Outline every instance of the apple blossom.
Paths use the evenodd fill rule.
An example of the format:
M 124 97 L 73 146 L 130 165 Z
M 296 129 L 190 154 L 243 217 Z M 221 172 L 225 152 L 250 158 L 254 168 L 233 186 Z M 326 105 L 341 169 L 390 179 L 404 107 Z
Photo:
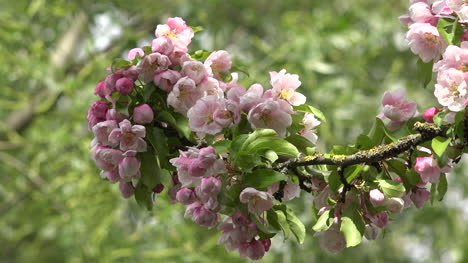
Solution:
M 134 48 L 132 49 L 128 52 L 127 59 L 131 61 L 135 59 L 137 56 L 138 54 L 141 57 L 143 57 L 145 54 L 143 50 L 144 49 L 138 48 Z
M 218 50 L 220 51 L 215 51 L 210 54 L 205 61 L 204 64 L 207 69 L 207 71 L 213 74 L 215 78 L 220 79 L 220 73 L 223 73 L 228 72 L 231 68 L 232 64 L 231 57 L 227 51 L 223 50 Z
M 342 232 L 334 228 L 330 228 L 330 229 L 320 233 L 319 234 L 320 241 L 319 242 L 320 246 L 322 249 L 334 254 L 339 252 L 346 247 L 346 241 Z
M 133 114 L 133 120 L 138 124 L 147 124 L 152 122 L 154 118 L 154 114 L 152 109 L 151 108 L 148 104 L 145 104 L 135 107 Z
M 187 77 L 183 77 L 177 81 L 172 90 L 169 94 L 167 100 L 167 104 L 173 107 L 175 111 L 186 115 L 188 110 L 203 96 L 203 91 L 197 88 L 194 81 Z
M 382 99 L 383 111 L 378 117 L 382 119 L 387 118 L 390 120 L 388 127 L 391 130 L 395 130 L 401 127 L 402 123 L 408 120 L 417 115 L 417 105 L 415 102 L 407 101 L 405 98 L 406 91 L 402 88 L 394 91 L 386 91 Z
M 157 86 L 161 89 L 168 92 L 172 91 L 173 86 L 174 86 L 181 77 L 181 75 L 178 71 L 172 70 L 166 70 L 155 74 L 153 80 L 156 86 Z
M 411 200 L 417 208 L 421 208 L 430 198 L 430 193 L 427 189 L 423 188 L 417 188 L 413 189 L 410 195 Z
M 248 187 L 243 190 L 240 194 L 240 198 L 241 203 L 247 203 L 249 212 L 258 215 L 265 211 L 270 210 L 273 206 L 273 197 L 270 193 L 266 192 L 259 191 L 254 188 Z
M 134 195 L 135 189 L 132 183 L 130 182 L 120 182 L 119 186 L 119 190 L 123 198 L 129 198 Z
M 172 18 L 168 18 L 166 24 L 162 25 L 158 25 L 155 32 L 156 37 L 160 37 L 164 36 L 170 39 L 173 43 L 175 52 L 181 52 L 185 53 L 188 51 L 187 47 L 191 42 L 192 37 L 193 38 L 194 34 L 193 30 L 187 26 L 185 21 L 179 17 Z
M 171 40 L 168 38 L 164 36 L 162 36 L 152 40 L 152 52 L 154 52 L 159 53 L 163 55 L 170 56 L 172 53 L 174 49 L 174 46 Z
M 117 80 L 115 86 L 117 91 L 122 95 L 129 95 L 133 90 L 134 86 L 133 81 L 127 78 L 124 77 Z
M 265 100 L 254 107 L 249 111 L 248 118 L 252 128 L 268 128 L 273 129 L 277 132 L 279 136 L 284 137 L 286 134 L 286 128 L 290 126 L 292 122 L 291 114 L 293 113 L 291 106 L 283 100 L 275 100 L 270 98 Z
M 153 54 L 146 55 L 143 59 L 138 62 L 137 66 L 139 74 L 139 78 L 145 83 L 152 82 L 154 74 L 167 70 L 171 62 L 169 58 L 165 55 L 158 53 L 151 53 Z
M 132 125 L 129 120 L 124 120 L 119 123 L 119 128 L 114 129 L 109 136 L 109 142 L 114 146 L 120 145 L 120 149 L 123 151 L 134 150 L 138 152 L 145 152 L 147 148 L 147 142 L 143 139 L 146 135 L 146 130 L 144 126 L 138 125 Z
M 468 85 L 465 80 L 464 73 L 460 71 L 453 68 L 449 69 L 439 73 L 435 87 L 434 95 L 435 95 L 441 105 L 448 107 L 449 110 L 456 112 L 462 111 L 467 106 L 468 102 Z
M 444 51 L 447 46 L 446 42 L 443 39 L 440 35 L 436 27 L 428 23 L 415 23 L 409 26 L 409 30 L 406 36 L 409 45 L 412 52 L 420 56 L 421 60 L 427 63 L 427 62 L 437 59 Z
M 373 206 L 376 207 L 382 206 L 384 204 L 385 198 L 383 194 L 380 190 L 376 189 L 374 189 L 369 192 L 369 199 Z
M 177 201 L 184 205 L 189 205 L 197 201 L 197 197 L 193 189 L 189 188 L 182 188 L 177 192 L 176 197 Z
M 273 87 L 272 92 L 277 96 L 282 99 L 287 101 L 292 105 L 297 106 L 306 103 L 306 97 L 302 94 L 295 90 L 302 84 L 299 80 L 299 76 L 296 74 L 292 74 L 286 73 L 286 69 L 283 69 L 279 72 L 270 72 L 270 83 Z
M 404 206 L 404 200 L 400 198 L 393 197 L 385 201 L 385 203 L 384 203 L 390 213 L 399 213 L 403 210 Z

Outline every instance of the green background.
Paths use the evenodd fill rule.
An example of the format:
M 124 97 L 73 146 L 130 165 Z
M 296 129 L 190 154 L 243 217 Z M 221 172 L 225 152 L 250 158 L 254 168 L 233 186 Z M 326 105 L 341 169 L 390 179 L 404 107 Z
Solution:
M 402 87 L 407 89 L 409 98 L 418 102 L 420 112 L 436 103 L 430 86 L 424 90 L 416 79 L 416 57 L 407 49 L 404 35 L 406 30 L 396 19 L 407 11 L 407 0 L 382 1 L 364 0 L 275 0 L 239 0 L 233 1 L 211 0 L 144 0 L 134 1 L 0 0 L 0 262 L 247 262 L 216 244 L 220 232 L 202 228 L 183 218 L 184 208 L 180 205 L 169 205 L 165 195 L 161 195 L 154 210 L 150 213 L 139 208 L 133 200 L 124 200 L 119 196 L 118 187 L 100 179 L 97 169 L 90 159 L 89 143 L 92 138 L 87 129 L 86 117 L 87 107 L 97 98 L 92 94 L 96 83 L 103 79 L 113 58 L 125 55 L 130 48 L 148 44 L 154 36 L 154 28 L 171 16 L 181 16 L 192 26 L 202 26 L 206 29 L 197 35 L 189 49 L 225 49 L 233 55 L 236 64 L 248 70 L 250 77 L 241 81 L 246 87 L 256 81 L 268 87 L 269 71 L 278 71 L 284 68 L 289 72 L 299 74 L 302 82 L 301 91 L 308 96 L 308 103 L 322 110 L 330 121 L 319 126 L 319 147 L 330 150 L 331 145 L 352 143 L 360 133 L 367 133 L 374 118 L 380 112 L 380 102 L 383 91 Z M 394 215 L 384 234 L 376 242 L 366 242 L 335 255 L 320 250 L 311 230 L 314 220 L 311 212 L 312 198 L 304 194 L 291 204 L 306 224 L 308 235 L 303 246 L 289 240 L 284 242 L 280 234 L 274 238 L 271 250 L 260 262 L 468 262 L 467 199 L 466 165 L 460 165 L 449 177 L 450 192 L 444 201 L 420 209 L 410 208 L 402 214 Z

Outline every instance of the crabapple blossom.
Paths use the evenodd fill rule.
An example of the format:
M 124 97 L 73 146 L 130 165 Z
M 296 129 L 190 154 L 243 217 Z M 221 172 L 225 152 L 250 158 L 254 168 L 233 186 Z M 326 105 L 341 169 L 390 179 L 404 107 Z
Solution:
M 438 58 L 444 51 L 447 46 L 446 42 L 443 39 L 440 35 L 436 27 L 428 23 L 415 23 L 409 26 L 409 30 L 406 36 L 409 45 L 411 50 L 414 54 L 419 55 L 422 61 L 426 63 L 430 61 Z
M 468 85 L 465 80 L 464 73 L 460 71 L 453 68 L 449 69 L 439 73 L 435 87 L 434 95 L 435 95 L 441 105 L 448 107 L 449 110 L 456 112 L 462 111 L 467 106 L 468 102 Z
M 174 46 L 171 40 L 168 38 L 164 36 L 162 36 L 152 40 L 152 52 L 154 52 L 159 53 L 163 55 L 170 56 L 172 53 L 174 49 Z
M 138 124 L 147 124 L 152 122 L 154 118 L 154 114 L 152 109 L 151 108 L 148 104 L 145 104 L 135 107 L 133 114 L 133 120 Z
M 107 111 L 106 118 L 108 120 L 114 120 L 118 123 L 119 123 L 124 120 L 128 118 L 125 114 L 118 112 L 114 109 L 110 109 Z
M 460 20 L 460 22 L 464 23 L 468 22 L 468 3 L 464 0 L 446 0 L 446 5 L 457 14 Z
M 200 133 L 215 134 L 220 132 L 223 128 L 219 123 L 214 120 L 214 115 L 217 110 L 222 106 L 220 101 L 217 97 L 213 96 L 207 96 L 197 101 L 195 105 L 187 111 L 187 115 L 189 119 L 189 125 L 190 129 L 196 132 Z
M 251 241 L 242 243 L 239 249 L 239 253 L 241 258 L 248 257 L 253 260 L 257 260 L 262 259 L 265 253 L 265 247 L 261 241 L 259 240 L 253 240 Z
M 188 77 L 193 80 L 196 84 L 200 84 L 207 76 L 208 78 L 208 74 L 205 67 L 201 62 L 194 60 L 190 61 L 188 61 L 184 62 L 182 67 L 182 71 L 181 71 L 184 76 Z
M 433 118 L 439 111 L 439 109 L 435 107 L 431 107 L 424 111 L 423 116 L 424 120 L 429 123 L 433 123 Z
M 468 72 L 468 42 L 465 41 L 461 43 L 460 47 L 453 45 L 448 46 L 445 51 L 442 55 L 442 59 L 434 64 L 433 68 L 434 72 L 441 72 L 453 68 L 459 70 L 463 72 Z
M 92 129 L 97 123 L 102 122 L 106 120 L 106 115 L 109 108 L 108 104 L 102 101 L 96 101 L 96 102 L 92 104 L 88 110 L 87 116 L 88 124 L 88 130 L 92 132 Z
M 434 158 L 430 157 L 416 157 L 416 162 L 414 166 L 414 170 L 418 173 L 420 174 L 421 180 L 422 182 L 426 183 L 430 182 L 431 183 L 438 183 L 441 171 L 436 160 Z
M 122 151 L 104 146 L 99 146 L 99 145 L 95 147 L 93 151 L 92 158 L 95 162 L 97 167 L 101 169 L 101 170 L 110 171 L 117 169 L 119 162 L 124 158 L 123 153 Z
M 117 80 L 115 86 L 117 91 L 122 95 L 129 95 L 133 90 L 134 86 L 133 81 L 127 78 L 124 77 Z
M 432 13 L 432 11 L 430 5 L 426 2 L 417 2 L 412 4 L 409 8 L 409 14 L 411 19 L 413 23 L 428 23 L 433 25 L 434 26 L 436 25 L 438 20 Z
M 106 178 L 110 181 L 109 182 L 113 184 L 117 182 L 120 182 L 121 180 L 118 170 L 119 169 L 114 169 L 116 170 L 109 171 L 101 170 L 101 176 L 103 179 Z
M 203 91 L 197 88 L 193 80 L 187 77 L 183 77 L 177 81 L 172 90 L 169 94 L 167 100 L 167 104 L 173 107 L 175 111 L 186 115 L 188 110 L 203 96 Z
M 394 197 L 391 198 L 385 201 L 385 205 L 390 213 L 399 213 L 403 210 L 404 206 L 404 202 L 403 199 Z
M 408 120 L 417 115 L 417 103 L 408 101 L 405 98 L 406 91 L 402 88 L 394 91 L 386 91 L 382 99 L 383 111 L 378 117 L 382 119 L 387 118 L 390 120 L 388 127 L 391 130 L 395 130 L 401 127 L 402 123 Z
M 291 181 L 287 181 L 283 189 L 283 194 L 282 201 L 289 201 L 295 198 L 300 196 L 300 190 L 301 190 L 298 183 L 295 183 Z M 272 194 L 276 193 L 279 189 L 279 182 L 274 183 L 268 187 L 268 191 L 271 195 Z
M 240 106 L 242 110 L 246 113 L 250 113 L 248 112 L 254 107 L 259 104 L 263 101 L 262 97 L 263 93 L 263 87 L 259 84 L 253 84 L 240 98 Z
M 367 240 L 373 240 L 377 239 L 378 235 L 380 231 L 381 230 L 377 227 L 371 224 L 367 224 L 365 227 L 365 231 L 364 236 L 365 236 Z
M 138 48 L 134 48 L 132 49 L 128 52 L 127 59 L 131 61 L 135 59 L 137 56 L 138 54 L 141 57 L 143 57 L 145 54 L 143 50 L 144 49 Z
M 273 203 L 273 197 L 270 193 L 256 190 L 257 189 L 250 187 L 246 187 L 240 194 L 240 203 L 247 203 L 249 212 L 258 215 L 272 208 L 274 204 Z
M 96 124 L 92 129 L 92 130 L 94 134 L 95 138 L 91 144 L 93 146 L 97 144 L 99 144 L 105 146 L 109 146 L 113 145 L 109 142 L 109 136 L 112 131 L 118 127 L 117 122 L 114 120 L 108 120 Z
M 125 181 L 129 181 L 133 178 L 138 178 L 140 173 L 140 169 L 141 163 L 135 156 L 136 156 L 136 151 L 128 151 L 123 154 L 125 157 L 119 162 L 118 169 L 120 177 Z
M 286 134 L 286 128 L 292 124 L 292 119 L 291 115 L 293 112 L 291 107 L 286 101 L 280 100 L 275 100 L 271 98 L 265 100 L 261 103 L 258 104 L 249 111 L 248 118 L 252 128 L 269 128 L 275 130 L 279 136 L 284 137 Z
M 120 182 L 119 186 L 119 190 L 123 198 L 129 198 L 134 195 L 135 189 L 132 183 L 133 182 Z
M 167 70 L 171 62 L 169 58 L 165 55 L 158 53 L 151 53 L 153 54 L 146 55 L 143 59 L 138 62 L 137 66 L 139 74 L 139 78 L 145 83 L 149 83 L 153 80 L 154 74 Z
M 369 199 L 373 206 L 376 207 L 382 206 L 384 204 L 385 198 L 383 194 L 380 190 L 376 189 L 374 189 L 369 192 Z
M 231 57 L 227 51 L 223 50 L 218 50 L 220 51 L 215 51 L 210 54 L 205 61 L 204 64 L 207 69 L 208 72 L 212 74 L 215 78 L 220 79 L 220 73 L 228 72 L 231 68 L 232 64 Z
M 105 83 L 105 81 L 100 81 L 96 86 L 95 91 L 94 89 L 94 94 L 104 99 L 107 96 L 111 95 L 113 91 L 113 90 L 108 88 Z
M 273 87 L 272 91 L 274 95 L 288 102 L 292 105 L 297 106 L 306 103 L 306 97 L 302 94 L 295 90 L 302 84 L 299 80 L 299 76 L 296 74 L 292 74 L 286 73 L 286 69 L 283 69 L 279 72 L 270 72 L 270 83 Z
M 432 5 L 432 11 L 435 15 L 446 16 L 453 14 L 453 10 L 452 10 L 448 7 L 446 1 L 448 0 L 438 0 L 440 1 L 435 1 Z
M 147 142 L 143 139 L 146 135 L 146 130 L 144 126 L 138 125 L 132 125 L 129 120 L 124 120 L 119 123 L 119 128 L 114 129 L 109 136 L 109 142 L 114 146 L 120 145 L 120 150 L 125 151 L 134 150 L 138 152 L 145 152 L 147 148 Z
M 346 241 L 342 232 L 341 232 L 333 227 L 325 231 L 319 233 L 319 238 L 320 238 L 319 242 L 320 246 L 322 249 L 334 254 L 337 253 L 346 247 Z
M 198 196 L 202 199 L 207 200 L 211 197 L 214 197 L 218 195 L 221 190 L 222 184 L 221 180 L 217 178 L 213 177 L 206 177 L 201 179 L 201 184 L 196 188 L 196 192 Z
M 193 221 L 198 224 L 202 226 L 205 226 L 209 228 L 215 227 L 218 221 L 219 217 L 217 213 L 205 208 L 205 207 L 201 206 L 194 209 L 192 216 Z
M 181 75 L 178 71 L 172 70 L 166 70 L 155 74 L 153 80 L 156 86 L 157 86 L 161 89 L 168 92 L 172 91 L 173 86 L 174 86 L 181 77 Z
M 388 223 L 388 214 L 385 212 L 380 212 L 373 216 L 371 215 L 367 215 L 368 219 L 376 226 L 380 228 L 384 228 Z
M 182 188 L 177 192 L 176 197 L 177 201 L 184 205 L 189 205 L 197 201 L 197 197 L 193 189 L 189 188 Z
M 430 198 L 430 193 L 427 189 L 423 188 L 416 188 L 414 189 L 413 189 L 410 195 L 410 198 L 411 200 L 417 208 L 421 208 Z
M 192 37 L 193 39 L 194 34 L 193 30 L 189 27 L 183 19 L 179 17 L 172 18 L 168 18 L 166 24 L 162 25 L 158 25 L 155 32 L 156 37 L 160 37 L 164 36 L 170 39 L 174 47 L 174 51 L 177 52 L 185 53 L 189 50 L 187 48 L 191 41 Z

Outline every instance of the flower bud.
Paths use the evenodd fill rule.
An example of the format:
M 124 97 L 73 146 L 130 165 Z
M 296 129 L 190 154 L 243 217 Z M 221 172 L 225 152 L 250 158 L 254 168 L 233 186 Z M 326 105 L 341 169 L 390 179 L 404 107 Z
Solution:
M 399 213 L 403 210 L 404 206 L 404 202 L 403 199 L 394 197 L 389 199 L 385 202 L 385 204 L 387 208 L 390 213 Z
M 102 170 L 101 173 L 101 177 L 106 178 L 110 181 L 109 182 L 113 184 L 120 181 L 121 178 L 120 177 L 117 169 L 116 169 L 112 171 L 106 171 Z
M 118 166 L 120 177 L 124 180 L 128 181 L 133 178 L 138 176 L 141 163 L 136 157 L 130 156 L 128 156 L 119 162 L 119 168 Z
M 430 199 L 430 193 L 427 189 L 423 188 L 416 188 L 416 189 L 412 191 L 410 197 L 414 204 L 417 208 L 420 208 L 426 204 L 424 203 Z
M 193 221 L 198 224 L 202 226 L 206 226 L 206 227 L 210 228 L 214 227 L 217 223 L 218 221 L 218 217 L 217 213 L 215 213 L 203 207 L 202 207 L 195 209 L 192 216 Z
M 374 189 L 369 192 L 369 199 L 373 206 L 375 207 L 382 206 L 384 202 L 385 197 L 381 191 L 377 189 Z
M 124 95 L 128 95 L 133 91 L 134 87 L 133 81 L 129 79 L 124 77 L 125 78 L 121 78 L 116 81 L 116 89 L 120 94 Z
M 198 84 L 204 79 L 208 76 L 206 70 L 204 66 L 201 62 L 197 61 L 188 61 L 183 64 L 182 69 L 183 74 L 191 79 L 197 84 Z
M 271 246 L 271 241 L 270 239 L 262 240 L 264 239 L 260 240 L 259 240 L 262 244 L 264 246 L 265 252 L 268 252 Z
M 253 260 L 257 260 L 262 259 L 265 253 L 265 248 L 262 242 L 258 240 L 252 240 L 252 241 L 248 243 L 245 253 L 246 253 L 246 256 Z
M 110 109 L 107 111 L 106 118 L 108 120 L 114 120 L 118 123 L 119 123 L 124 120 L 128 118 L 127 117 L 125 114 L 117 112 L 115 109 Z
M 373 216 L 368 216 L 368 217 L 372 223 L 376 225 L 376 226 L 380 228 L 384 228 L 388 223 L 388 214 L 385 212 L 380 212 Z
M 112 90 L 108 89 L 106 86 L 105 81 L 100 81 L 96 86 L 95 91 L 94 89 L 94 94 L 102 98 L 106 98 L 105 97 L 112 94 Z
M 116 85 L 117 80 L 121 78 L 122 76 L 121 74 L 117 73 L 111 73 L 113 74 L 109 74 L 105 79 L 105 87 L 110 91 L 110 95 L 111 94 L 115 91 Z
M 143 50 L 144 49 L 138 48 L 134 48 L 129 51 L 127 56 L 128 60 L 132 61 L 133 60 L 136 58 L 137 54 L 141 57 L 143 57 L 145 54 Z
M 429 123 L 433 123 L 433 118 L 439 111 L 439 109 L 435 107 L 431 107 L 424 111 L 423 116 L 424 120 Z
M 346 242 L 343 233 L 338 230 L 331 228 L 326 231 L 320 233 L 320 238 L 319 243 L 321 248 L 335 254 L 345 248 L 346 244 Z
M 202 180 L 199 188 L 202 193 L 213 197 L 217 195 L 221 190 L 222 183 L 220 179 L 213 177 L 205 177 L 207 178 L 202 178 Z
M 152 189 L 152 193 L 153 192 L 157 194 L 161 193 L 164 189 L 164 185 L 162 184 L 158 184 Z
M 131 182 L 120 182 L 119 187 L 120 192 L 123 198 L 128 198 L 132 196 L 133 196 L 135 190 Z
M 375 240 L 377 238 L 380 231 L 378 227 L 374 226 L 371 224 L 367 224 L 365 228 L 365 231 L 364 236 L 365 236 L 367 240 Z
M 144 104 L 137 107 L 135 107 L 133 114 L 133 120 L 138 124 L 146 124 L 151 123 L 154 117 L 154 115 L 153 111 L 149 105 L 148 104 Z
M 189 205 L 193 203 L 197 200 L 197 197 L 195 193 L 192 189 L 188 188 L 182 188 L 177 192 L 176 197 L 177 201 L 184 205 Z

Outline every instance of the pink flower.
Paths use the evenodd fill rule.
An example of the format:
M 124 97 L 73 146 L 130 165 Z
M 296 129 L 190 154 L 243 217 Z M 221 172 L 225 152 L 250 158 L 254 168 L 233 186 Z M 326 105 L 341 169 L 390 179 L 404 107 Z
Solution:
M 240 98 L 240 106 L 242 110 L 246 113 L 250 113 L 248 112 L 254 107 L 259 104 L 263 101 L 262 97 L 263 93 L 263 87 L 259 84 L 253 84 Z
M 140 78 L 144 83 L 148 83 L 152 81 L 154 74 L 167 70 L 171 63 L 170 59 L 165 55 L 158 53 L 153 53 L 146 56 L 138 62 L 137 66 L 139 74 L 140 74 Z
M 346 247 L 346 242 L 343 233 L 338 230 L 334 228 L 331 228 L 325 231 L 324 231 L 319 234 L 320 238 L 319 242 L 320 246 L 322 249 L 334 254 L 339 252 Z
M 388 214 L 385 212 L 380 212 L 373 216 L 369 215 L 367 215 L 367 216 L 371 222 L 375 225 L 380 228 L 384 228 L 388 223 Z
M 209 77 L 208 77 L 198 84 L 197 88 L 203 91 L 205 97 L 206 96 L 215 96 L 219 98 L 224 98 L 224 94 L 222 89 L 220 88 L 219 81 L 213 78 Z
M 189 188 L 182 188 L 177 192 L 176 197 L 177 201 L 184 205 L 189 205 L 197 201 L 197 197 L 193 189 Z
M 403 199 L 394 197 L 391 198 L 385 201 L 385 205 L 390 213 L 399 213 L 403 210 L 404 206 L 404 202 Z
M 452 45 L 448 46 L 442 56 L 444 58 L 433 65 L 433 70 L 436 72 L 441 72 L 453 68 L 457 69 L 463 72 L 468 72 L 468 42 L 461 42 L 461 47 L 456 46 Z
M 128 53 L 127 57 L 129 61 L 131 61 L 135 59 L 137 55 L 137 54 L 141 57 L 143 57 L 145 54 L 143 50 L 144 49 L 138 48 L 134 48 L 132 49 L 128 52 Z
M 257 228 L 255 223 L 249 221 L 249 219 L 240 212 L 234 212 L 232 217 L 227 217 L 222 224 L 218 225 L 218 229 L 223 231 L 218 241 L 218 244 L 224 243 L 226 249 L 230 251 L 234 250 L 238 250 L 239 253 L 241 253 L 241 248 L 246 242 L 250 242 L 258 234 Z
M 270 83 L 273 87 L 272 91 L 274 95 L 288 102 L 292 105 L 297 106 L 306 103 L 306 97 L 302 94 L 295 91 L 302 84 L 299 80 L 299 76 L 295 74 L 291 74 L 287 73 L 285 69 L 284 69 L 279 72 L 270 72 Z
M 124 120 L 128 118 L 126 115 L 118 112 L 114 109 L 109 109 L 106 115 L 106 119 L 109 120 L 114 120 L 118 123 L 119 123 Z
M 372 204 L 374 207 L 378 207 L 383 205 L 385 200 L 385 197 L 381 191 L 377 189 L 374 189 L 369 192 L 369 200 Z
M 239 253 L 241 258 L 248 257 L 253 260 L 257 260 L 262 259 L 265 253 L 265 247 L 261 241 L 257 240 L 253 240 L 251 241 L 242 243 L 239 248 Z
M 154 118 L 154 114 L 152 109 L 151 108 L 148 104 L 145 104 L 135 107 L 133 114 L 133 119 L 136 123 L 141 124 L 147 124 L 152 122 Z
M 223 127 L 218 123 L 214 119 L 214 114 L 219 108 L 223 106 L 221 101 L 217 97 L 213 96 L 207 96 L 197 101 L 195 105 L 188 110 L 187 114 L 189 121 L 189 128 L 194 131 L 200 133 L 205 133 L 214 135 L 222 131 Z
M 92 129 L 97 123 L 102 122 L 106 120 L 106 115 L 109 108 L 108 104 L 102 101 L 96 101 L 96 102 L 92 104 L 88 110 L 87 116 L 88 124 L 88 128 L 91 132 Z
M 113 120 L 109 120 L 98 123 L 94 126 L 92 130 L 94 134 L 95 138 L 92 143 L 91 147 L 92 147 L 98 143 L 101 145 L 107 146 L 111 146 L 112 144 L 108 141 L 109 136 L 112 131 L 112 130 L 117 128 L 117 122 Z
M 152 51 L 155 52 L 159 53 L 163 55 L 170 56 L 172 53 L 174 49 L 174 46 L 171 40 L 168 38 L 164 36 L 162 36 L 152 40 Z
M 226 97 L 227 99 L 235 102 L 240 105 L 240 101 L 242 96 L 246 93 L 246 89 L 243 86 L 239 85 L 235 85 L 235 86 L 229 88 L 226 92 Z M 261 93 L 260 96 L 261 98 Z
M 106 93 L 109 93 L 110 96 L 115 90 L 116 92 L 115 87 L 117 80 L 123 77 L 123 75 L 119 73 L 112 73 L 107 76 L 104 81 L 105 82 L 105 86 L 107 91 Z
M 429 4 L 425 2 L 419 2 L 412 4 L 409 8 L 409 14 L 413 23 L 427 23 L 431 24 L 435 26 L 437 23 L 438 19 L 432 13 L 431 8 Z
M 134 188 L 132 183 L 130 182 L 120 182 L 119 186 L 119 190 L 123 198 L 129 198 L 134 195 L 135 188 Z
M 243 190 L 240 194 L 240 199 L 241 203 L 247 203 L 249 212 L 258 215 L 272 208 L 274 204 L 273 203 L 273 197 L 270 193 L 266 192 L 259 191 L 253 188 L 249 187 Z
M 292 119 L 291 115 L 293 112 L 291 106 L 286 102 L 282 100 L 266 99 L 264 102 L 260 103 L 254 107 L 250 110 L 248 116 L 248 120 L 253 128 L 268 128 L 273 129 L 277 132 L 279 136 L 284 137 L 286 134 L 286 130 L 292 123 Z
M 432 5 L 432 12 L 437 15 L 445 16 L 452 15 L 453 11 L 447 6 L 446 1 L 447 0 L 441 0 L 434 2 Z
M 382 101 L 383 106 L 384 106 L 382 115 L 377 116 L 381 118 L 385 117 L 391 120 L 388 126 L 389 130 L 395 130 L 399 128 L 403 122 L 408 120 L 417 115 L 417 104 L 414 102 L 406 101 L 405 96 L 406 90 L 402 88 L 394 91 L 389 91 L 385 92 Z
M 198 224 L 202 226 L 205 226 L 209 228 L 215 227 L 218 221 L 219 217 L 217 213 L 205 208 L 206 207 L 199 207 L 194 210 L 192 216 L 193 221 Z
M 439 111 L 439 109 L 435 107 L 431 107 L 424 111 L 423 116 L 424 120 L 429 123 L 433 123 L 433 118 Z
M 207 77 L 208 77 L 208 74 L 205 67 L 204 66 L 200 61 L 192 60 L 190 61 L 184 62 L 182 67 L 182 71 L 181 71 L 184 76 L 188 77 L 193 80 L 196 84 L 198 84 L 202 81 Z
M 97 167 L 101 169 L 101 170 L 110 171 L 117 169 L 119 162 L 124 158 L 123 153 L 122 151 L 103 146 L 97 146 L 93 151 L 92 158 L 95 162 Z
M 172 70 L 166 70 L 155 74 L 153 80 L 156 86 L 157 86 L 161 89 L 168 92 L 172 91 L 173 87 L 176 83 L 181 77 L 181 75 L 178 71 Z
M 314 114 L 309 113 L 305 113 L 304 116 L 302 123 L 307 129 L 313 129 L 320 125 L 322 123 L 316 118 L 315 118 Z
M 434 95 L 435 95 L 441 105 L 448 107 L 448 109 L 452 111 L 457 112 L 464 110 L 468 103 L 468 86 L 465 80 L 464 73 L 455 69 L 451 68 L 440 73 L 439 73 L 435 87 Z
M 128 95 L 132 92 L 134 88 L 134 84 L 132 80 L 129 79 L 124 77 L 125 78 L 121 78 L 116 81 L 116 85 L 115 86 L 117 91 L 122 95 Z
M 446 2 L 447 6 L 457 14 L 460 19 L 461 24 L 462 23 L 464 23 L 468 22 L 468 4 L 466 1 L 462 0 L 446 0 Z
M 420 57 L 426 63 L 430 61 L 438 58 L 444 51 L 447 45 L 437 30 L 437 28 L 428 23 L 415 23 L 410 26 L 406 38 L 410 47 L 411 51 Z
M 132 125 L 129 120 L 124 120 L 118 124 L 120 128 L 114 129 L 109 136 L 109 142 L 114 146 L 120 145 L 120 150 L 125 151 L 134 150 L 138 152 L 146 152 L 147 145 L 144 139 L 146 132 L 145 127 L 140 125 Z
M 121 180 L 118 170 L 108 171 L 102 170 L 101 173 L 100 172 L 102 178 L 106 178 L 110 181 L 109 182 L 113 184 L 117 182 L 120 182 Z
M 175 111 L 186 115 L 188 110 L 203 96 L 203 91 L 197 88 L 194 81 L 188 77 L 184 77 L 179 79 L 173 88 L 173 89 L 169 94 L 167 99 L 167 103 L 173 107 Z
M 220 73 L 230 72 L 229 71 L 231 68 L 232 63 L 231 58 L 231 57 L 228 52 L 223 50 L 218 50 L 220 51 L 215 51 L 211 53 L 205 61 L 204 64 L 207 69 L 208 72 L 212 74 L 215 78 L 220 79 Z
M 200 186 L 196 188 L 196 192 L 199 197 L 203 200 L 207 200 L 210 198 L 216 198 L 216 197 L 219 193 L 221 191 L 222 183 L 220 179 L 213 177 L 205 177 L 207 178 L 202 178 L 202 180 Z
M 417 208 L 421 208 L 430 198 L 430 193 L 427 189 L 423 188 L 417 188 L 413 189 L 410 196 L 411 200 Z
M 417 157 L 416 159 L 416 163 L 414 167 L 415 171 L 421 176 L 421 181 L 424 183 L 430 182 L 435 184 L 439 183 L 439 179 L 441 171 L 436 160 L 431 157 Z
M 289 201 L 295 198 L 300 196 L 300 188 L 298 183 L 295 183 L 291 181 L 287 181 L 287 182 L 283 189 L 283 196 L 282 201 Z M 273 195 L 273 194 L 279 190 L 279 182 L 274 183 L 268 187 L 268 192 Z
M 111 95 L 113 91 L 113 90 L 107 88 L 105 82 L 106 81 L 100 81 L 96 86 L 95 91 L 94 89 L 94 94 L 102 98 L 106 98 L 106 96 Z
M 118 166 L 119 174 L 123 181 L 131 181 L 131 179 L 140 177 L 140 170 L 141 162 L 135 157 L 137 152 L 133 151 L 128 151 L 124 153 L 125 157 L 120 161 Z
M 186 25 L 186 22 L 182 18 L 178 17 L 168 18 L 166 25 L 158 25 L 155 32 L 156 37 L 160 37 L 164 36 L 170 39 L 173 43 L 175 52 L 181 52 L 185 53 L 189 50 L 187 48 L 190 43 L 194 35 L 194 33 L 192 29 Z

